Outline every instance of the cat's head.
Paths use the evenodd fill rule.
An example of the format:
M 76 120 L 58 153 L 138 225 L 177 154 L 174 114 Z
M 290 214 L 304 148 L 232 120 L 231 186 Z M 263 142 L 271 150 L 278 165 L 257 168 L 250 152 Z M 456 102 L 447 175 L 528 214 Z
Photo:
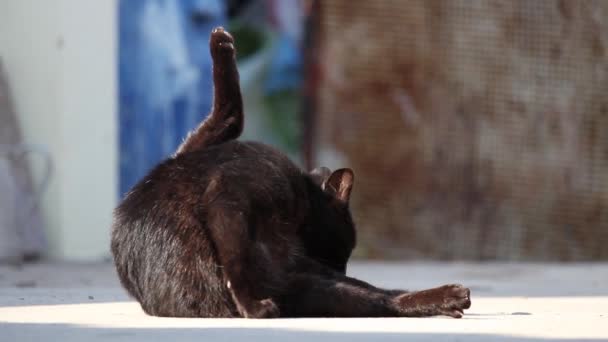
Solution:
M 347 262 L 356 243 L 356 233 L 349 207 L 350 196 L 354 182 L 354 174 L 352 170 L 347 168 L 339 169 L 332 172 L 327 167 L 320 167 L 310 172 L 310 176 L 313 181 L 322 191 L 314 199 L 313 211 L 311 226 L 312 236 L 307 239 L 306 248 L 311 256 L 326 265 L 345 274 Z

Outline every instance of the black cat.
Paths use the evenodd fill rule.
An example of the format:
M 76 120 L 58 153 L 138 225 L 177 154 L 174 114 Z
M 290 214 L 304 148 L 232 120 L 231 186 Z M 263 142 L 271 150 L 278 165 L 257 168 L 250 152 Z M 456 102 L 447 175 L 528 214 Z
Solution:
M 111 247 L 120 281 L 130 294 L 137 299 L 146 313 L 158 316 L 185 317 L 360 317 L 448 315 L 459 319 L 470 305 L 469 290 L 459 285 L 449 285 L 418 292 L 380 289 L 345 275 L 347 261 L 355 244 L 355 232 L 348 205 L 354 177 L 350 168 L 331 172 L 323 167 L 308 174 L 301 171 L 283 154 L 263 144 L 236 141 L 243 128 L 243 109 L 232 36 L 220 27 L 211 33 L 210 48 L 213 60 L 214 100 L 212 113 L 182 144 L 175 155 L 156 167 L 132 189 L 115 211 Z

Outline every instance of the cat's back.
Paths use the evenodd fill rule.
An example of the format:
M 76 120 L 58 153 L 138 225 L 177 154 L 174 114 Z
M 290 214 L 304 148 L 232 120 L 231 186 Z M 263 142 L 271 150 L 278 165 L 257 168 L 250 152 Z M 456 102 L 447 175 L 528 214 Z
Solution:
M 147 210 L 159 210 L 173 212 L 182 212 L 195 208 L 204 210 L 209 201 L 231 194 L 249 206 L 291 211 L 294 203 L 304 199 L 306 195 L 302 171 L 282 153 L 270 146 L 253 142 L 230 141 L 201 151 L 190 152 L 168 159 L 157 166 L 133 188 L 117 209 L 117 215 L 125 214 L 130 217 L 147 214 Z
M 224 196 L 228 200 L 236 200 L 249 209 L 258 211 L 266 209 L 277 214 L 291 215 L 306 199 L 307 194 L 304 180 L 306 176 L 285 154 L 270 146 L 255 142 L 249 142 L 231 141 L 200 152 L 196 152 L 179 157 L 175 161 L 179 168 L 186 171 L 183 175 L 184 178 L 197 179 L 202 186 L 198 191 L 203 197 L 199 199 L 204 203 Z

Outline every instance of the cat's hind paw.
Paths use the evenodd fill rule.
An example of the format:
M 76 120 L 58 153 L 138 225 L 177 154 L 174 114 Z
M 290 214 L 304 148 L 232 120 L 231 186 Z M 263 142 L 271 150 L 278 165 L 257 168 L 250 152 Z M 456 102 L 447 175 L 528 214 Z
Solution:
M 263 299 L 265 300 L 256 301 L 254 305 L 250 308 L 246 310 L 247 312 L 245 316 L 247 318 L 276 318 L 280 316 L 280 311 L 278 307 L 272 299 Z
M 210 47 L 212 56 L 226 55 L 226 54 L 230 55 L 234 54 L 235 49 L 234 44 L 234 39 L 231 34 L 222 27 L 217 27 L 211 32 L 210 43 Z

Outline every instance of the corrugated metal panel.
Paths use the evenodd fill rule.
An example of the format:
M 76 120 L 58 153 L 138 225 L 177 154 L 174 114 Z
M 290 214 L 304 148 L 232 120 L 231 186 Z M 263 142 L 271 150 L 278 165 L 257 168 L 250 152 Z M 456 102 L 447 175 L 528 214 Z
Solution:
M 142 0 L 138 1 L 119 1 L 119 15 L 120 35 L 119 39 L 120 161 L 120 195 L 124 194 L 156 164 L 173 153 L 186 135 L 202 121 L 210 109 L 212 92 L 211 59 L 208 50 L 208 42 L 210 30 L 225 21 L 224 1 L 215 0 Z

